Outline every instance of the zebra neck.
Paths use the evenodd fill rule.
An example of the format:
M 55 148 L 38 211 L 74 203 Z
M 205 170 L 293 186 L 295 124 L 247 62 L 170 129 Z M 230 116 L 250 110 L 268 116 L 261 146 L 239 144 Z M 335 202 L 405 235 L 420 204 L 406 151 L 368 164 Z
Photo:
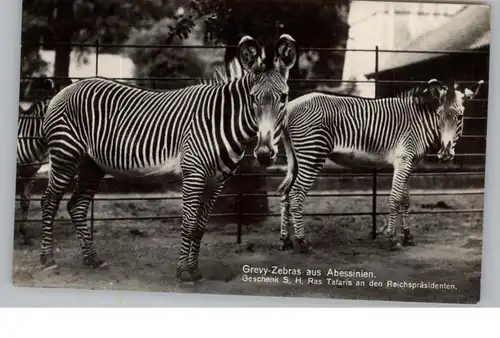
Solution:
M 438 142 L 440 135 L 437 112 L 434 110 L 428 112 L 429 122 L 430 120 L 429 127 L 429 142 L 427 150 L 428 150 L 434 145 Z
M 212 111 L 214 122 L 214 126 L 218 131 L 216 136 L 218 140 L 217 142 L 223 151 L 231 160 L 235 166 L 240 161 L 250 140 L 256 136 L 258 129 L 254 113 L 251 107 L 250 96 L 250 92 L 255 78 L 253 74 L 249 73 L 220 87 L 220 93 L 217 105 L 220 109 L 213 109 Z
M 415 107 L 414 105 L 413 109 L 417 118 L 415 121 L 419 123 L 420 135 L 419 139 L 423 148 L 422 152 L 427 153 L 439 138 L 438 119 L 436 109 L 432 107 L 421 107 L 423 106 Z

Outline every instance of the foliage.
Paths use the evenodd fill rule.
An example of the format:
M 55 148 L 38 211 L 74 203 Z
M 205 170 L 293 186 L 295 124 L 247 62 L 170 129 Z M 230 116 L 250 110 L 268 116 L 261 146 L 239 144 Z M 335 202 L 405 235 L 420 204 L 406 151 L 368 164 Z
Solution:
M 28 76 L 44 71 L 45 65 L 40 56 L 40 48 L 37 43 L 70 43 L 93 44 L 98 40 L 103 44 L 120 44 L 128 38 L 130 29 L 134 27 L 140 29 L 150 27 L 157 21 L 166 16 L 172 15 L 178 3 L 183 1 L 161 0 L 58 0 L 23 0 L 22 40 L 23 44 L 21 55 L 22 57 L 21 76 Z M 88 47 L 76 48 L 80 56 L 84 56 L 89 49 Z M 71 6 L 72 11 L 71 15 L 63 11 L 61 5 Z M 68 36 L 71 41 L 64 41 L 63 36 Z M 111 51 L 103 49 L 103 53 Z
M 22 76 L 44 73 L 46 64 L 40 59 L 39 48 L 32 42 L 83 43 L 120 44 L 125 42 L 131 44 L 190 44 L 190 40 L 206 43 L 236 45 L 241 37 L 246 34 L 252 35 L 264 45 L 270 45 L 281 33 L 288 33 L 296 39 L 300 47 L 345 47 L 348 27 L 346 23 L 350 0 L 278 1 L 274 0 L 69 0 L 23 0 L 23 24 L 22 39 L 25 43 L 22 48 Z M 138 67 L 137 72 L 138 77 L 153 76 L 200 76 L 205 73 L 206 51 L 190 49 L 128 48 L 126 52 Z M 292 77 L 311 78 L 340 78 L 342 73 L 344 52 L 302 50 L 299 63 L 305 66 L 292 68 Z M 56 61 L 63 70 L 67 68 L 65 62 L 57 59 L 57 55 L 70 53 L 72 48 L 56 48 Z M 90 48 L 75 48 L 83 61 Z M 229 48 L 226 55 L 229 59 L 235 56 L 235 48 Z M 176 15 L 176 10 L 181 5 L 187 9 L 182 15 Z M 116 49 L 100 47 L 100 52 L 119 52 Z M 63 12 L 62 3 L 66 6 Z M 71 6 L 68 12 L 68 2 Z
M 201 45 L 200 32 L 199 28 L 190 29 L 192 33 L 182 37 L 172 33 L 175 20 L 170 18 L 164 18 L 158 22 L 150 29 L 134 30 L 125 44 L 130 46 L 124 49 L 126 54 L 135 63 L 135 77 L 140 78 L 177 77 L 201 77 L 206 73 L 207 60 L 201 56 L 211 52 L 192 48 L 183 48 L 178 46 Z M 136 81 L 141 86 L 163 89 L 181 87 L 188 83 L 181 84 L 177 81 L 157 80 L 146 80 Z M 155 47 L 161 45 L 169 45 L 171 44 L 176 45 L 171 48 Z M 140 46 L 150 46 L 148 47 L 138 47 Z
M 300 46 L 305 47 L 326 48 L 345 48 L 348 35 L 348 27 L 347 23 L 350 0 L 335 0 L 294 1 L 234 0 L 193 0 L 189 2 L 189 11 L 199 17 L 203 17 L 205 22 L 205 39 L 232 45 L 236 45 L 241 37 L 246 34 L 252 35 L 265 45 L 272 44 L 279 35 L 286 33 L 294 37 Z M 314 60 L 314 68 L 311 75 L 317 78 L 326 77 L 341 77 L 343 65 L 344 52 L 326 51 L 317 52 L 303 51 L 303 55 L 307 57 L 309 61 Z M 230 53 L 234 56 L 235 48 Z
M 54 76 L 68 77 L 71 51 L 76 51 L 79 62 L 85 62 L 87 54 L 92 48 L 87 47 L 67 46 L 71 44 L 95 44 L 98 40 L 99 44 L 122 44 L 129 36 L 131 29 L 146 29 L 151 27 L 159 20 L 167 16 L 173 16 L 177 7 L 183 4 L 188 0 L 41 0 L 23 0 L 23 9 L 21 60 L 21 77 L 38 76 L 47 73 L 47 63 L 41 58 L 40 49 L 55 50 Z M 28 89 L 34 87 L 28 85 L 30 81 L 21 81 L 21 96 L 32 96 Z M 100 46 L 99 51 L 103 53 L 118 52 L 119 48 L 108 48 Z M 179 31 L 185 30 L 183 23 L 179 22 Z M 45 43 L 42 49 L 39 43 Z

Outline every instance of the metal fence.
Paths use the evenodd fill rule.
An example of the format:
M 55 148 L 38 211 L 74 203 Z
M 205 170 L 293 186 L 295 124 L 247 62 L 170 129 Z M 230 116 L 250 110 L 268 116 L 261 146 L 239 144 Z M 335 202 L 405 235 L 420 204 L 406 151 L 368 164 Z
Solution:
M 377 182 L 379 178 L 392 176 L 392 171 L 388 169 L 381 170 L 359 171 L 353 170 L 335 173 L 321 172 L 317 178 L 328 178 L 332 179 L 362 177 L 371 178 L 371 191 L 362 193 L 339 192 L 335 194 L 327 193 L 309 193 L 307 197 L 371 197 L 371 211 L 367 212 L 339 213 L 304 213 L 304 216 L 371 216 L 371 238 L 376 239 L 377 216 L 389 213 L 377 211 L 377 197 L 389 195 L 378 192 Z M 399 50 L 365 49 L 319 48 L 307 47 L 300 50 L 305 51 L 320 51 L 343 52 L 354 51 L 372 54 L 375 69 L 373 81 L 369 80 L 364 81 L 329 79 L 289 79 L 289 83 L 340 83 L 344 82 L 373 83 L 375 87 L 375 96 L 378 97 L 377 90 L 379 84 L 398 84 L 415 85 L 425 83 L 425 81 L 383 81 L 378 79 L 380 53 L 426 53 L 442 55 L 488 53 L 487 51 L 472 51 L 468 50 L 450 51 Z M 94 201 L 141 201 L 164 200 L 181 200 L 180 196 L 162 197 L 137 197 L 123 196 L 121 197 L 96 197 L 91 203 L 89 220 L 92 231 L 95 221 L 157 220 L 180 219 L 181 215 L 133 217 L 117 217 L 101 218 L 95 217 L 94 206 Z M 227 48 L 223 46 L 148 45 L 115 45 L 94 43 L 96 44 L 73 44 L 72 47 L 85 47 L 93 49 L 96 56 L 95 75 L 99 75 L 99 52 L 101 48 L 195 48 L 199 49 L 218 48 Z M 438 170 L 430 171 L 417 169 L 412 176 L 436 177 L 445 175 L 476 176 L 484 178 L 484 166 L 479 168 L 454 171 Z M 458 189 L 460 190 L 435 192 L 411 193 L 412 196 L 423 196 L 478 195 L 482 195 L 484 189 Z M 235 217 L 240 220 L 244 217 L 278 217 L 280 213 L 243 213 L 237 206 L 234 213 L 213 213 L 210 217 Z M 415 211 L 410 214 L 441 214 L 450 213 L 461 214 L 482 213 L 484 209 L 466 209 Z M 133 78 L 113 77 L 117 80 L 130 81 L 146 80 L 157 81 L 198 81 L 198 78 L 163 77 L 153 78 Z M 272 197 L 273 193 L 244 193 L 240 192 L 232 194 L 221 194 L 218 198 L 235 198 L 240 201 L 242 197 Z M 233 179 L 240 181 L 246 177 L 256 176 L 273 177 L 284 177 L 284 173 L 246 173 L 238 171 Z M 485 157 L 485 152 L 481 153 L 457 153 L 455 157 Z M 242 235 L 242 222 L 237 220 L 236 242 L 241 243 Z M 463 143 L 469 139 L 485 138 L 485 135 L 462 135 Z M 472 117 L 464 117 L 465 120 L 486 120 L 486 116 Z M 36 44 L 45 47 L 55 47 L 59 44 L 40 44 Z M 471 84 L 478 81 L 462 81 L 456 80 L 463 84 Z M 41 219 L 29 219 L 25 222 L 41 222 Z M 37 77 L 24 77 L 20 80 L 34 79 Z M 37 137 L 21 137 L 18 139 L 32 139 Z M 488 101 L 485 99 L 473 99 L 477 101 Z M 55 223 L 67 220 L 54 220 Z M 79 80 L 84 78 L 70 78 L 74 80 Z M 426 155 L 431 157 L 436 155 Z M 57 77 L 48 77 L 53 79 Z M 17 178 L 21 180 L 26 178 Z

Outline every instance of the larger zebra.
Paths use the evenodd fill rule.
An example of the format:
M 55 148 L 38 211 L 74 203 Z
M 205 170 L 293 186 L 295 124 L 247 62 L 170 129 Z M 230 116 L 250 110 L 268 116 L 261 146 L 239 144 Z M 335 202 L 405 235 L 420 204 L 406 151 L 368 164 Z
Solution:
M 327 158 L 338 164 L 349 167 L 364 165 L 375 167 L 389 165 L 394 168 L 392 186 L 389 201 L 390 214 L 384 230 L 391 250 L 399 250 L 403 247 L 396 236 L 395 227 L 396 217 L 400 212 L 402 219 L 403 245 L 414 245 L 414 239 L 411 233 L 408 218 L 409 201 L 408 181 L 413 170 L 437 140 L 441 146 L 436 156 L 443 162 L 451 161 L 454 156 L 455 145 L 462 133 L 465 104 L 476 95 L 483 81 L 479 82 L 474 92 L 469 89 L 462 91 L 453 83 L 445 85 L 432 78 L 424 88 L 418 87 L 398 97 L 376 99 L 348 96 L 331 95 L 320 93 L 311 93 L 292 100 L 288 103 L 289 119 L 283 139 L 287 155 L 288 164 L 287 175 L 277 191 L 281 194 L 281 232 L 282 250 L 293 248 L 289 230 L 291 215 L 296 243 L 300 252 L 307 252 L 311 246 L 305 235 L 302 216 L 304 199 Z
M 242 77 L 223 84 L 217 83 L 200 84 L 176 90 L 162 91 L 145 89 L 97 77 L 80 81 L 64 89 L 51 101 L 43 126 L 44 135 L 48 143 L 51 166 L 48 186 L 42 198 L 42 223 L 41 263 L 45 269 L 57 267 L 53 255 L 52 230 L 54 217 L 66 188 L 75 174 L 79 174 L 76 188 L 67 206 L 79 239 L 85 265 L 96 268 L 106 264 L 97 254 L 85 220 L 89 206 L 105 173 L 118 177 L 151 177 L 173 172 L 181 175 L 183 211 L 181 236 L 182 240 L 177 266 L 176 277 L 182 281 L 197 281 L 203 278 L 198 267 L 200 243 L 212 208 L 225 183 L 237 169 L 249 140 L 258 137 L 254 155 L 261 165 L 267 166 L 274 163 L 283 123 L 286 119 L 286 107 L 289 89 L 287 83 L 289 70 L 295 63 L 298 55 L 297 44 L 291 36 L 283 33 L 273 46 L 264 48 L 252 37 L 244 36 L 238 44 L 238 60 L 248 72 Z

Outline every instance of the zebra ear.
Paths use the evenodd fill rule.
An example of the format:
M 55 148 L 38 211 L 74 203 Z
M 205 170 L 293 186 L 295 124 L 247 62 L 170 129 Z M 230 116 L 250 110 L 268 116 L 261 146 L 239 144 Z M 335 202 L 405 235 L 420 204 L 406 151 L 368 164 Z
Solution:
M 279 71 L 288 79 L 288 72 L 295 64 L 297 60 L 298 56 L 298 49 L 296 41 L 288 34 L 282 34 L 276 43 L 276 55 Z
M 246 35 L 240 41 L 238 45 L 238 59 L 243 68 L 247 71 L 255 73 L 259 70 L 262 63 L 262 50 L 260 45 L 253 37 Z
M 478 93 L 481 87 L 484 83 L 484 82 L 485 81 L 481 80 L 476 84 L 476 88 L 474 92 L 471 90 L 467 88 L 464 91 L 464 99 L 469 100 L 474 98 Z
M 53 95 L 56 90 L 56 86 L 54 80 L 52 79 L 46 79 L 48 92 L 50 92 L 50 95 Z
M 442 100 L 447 91 L 447 88 L 442 85 L 437 79 L 431 79 L 428 83 L 428 88 L 429 92 L 434 99 Z

